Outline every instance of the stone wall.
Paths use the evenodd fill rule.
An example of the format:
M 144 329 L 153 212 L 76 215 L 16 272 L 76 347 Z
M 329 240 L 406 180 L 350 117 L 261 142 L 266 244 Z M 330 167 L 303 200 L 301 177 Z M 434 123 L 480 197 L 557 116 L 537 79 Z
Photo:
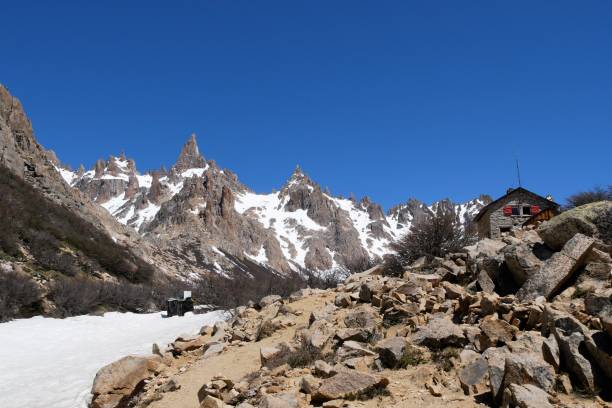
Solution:
M 532 216 L 530 215 L 514 215 L 508 216 L 504 215 L 503 210 L 504 206 L 519 206 L 522 213 L 522 206 L 538 205 L 541 211 L 550 207 L 554 207 L 554 204 L 544 198 L 540 198 L 525 191 L 520 190 L 511 193 L 499 201 L 492 204 L 485 215 L 478 221 L 478 231 L 480 237 L 501 238 L 500 228 L 506 227 L 519 226 Z

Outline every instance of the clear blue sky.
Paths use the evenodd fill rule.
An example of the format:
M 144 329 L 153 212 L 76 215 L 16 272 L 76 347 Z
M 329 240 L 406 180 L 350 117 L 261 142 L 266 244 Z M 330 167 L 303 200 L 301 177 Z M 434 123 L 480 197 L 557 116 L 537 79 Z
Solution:
M 84 2 L 23 0 L 2 3 L 0 81 L 22 100 L 32 120 L 39 141 L 75 167 L 82 162 L 89 167 L 98 158 L 125 151 L 142 170 L 172 164 L 190 133 L 196 131 L 203 155 L 236 172 L 242 181 L 261 193 L 281 186 L 298 162 L 311 177 L 337 194 L 369 195 L 387 208 L 412 196 L 428 202 L 445 197 L 463 201 L 481 193 L 499 195 L 516 183 L 514 155 L 519 157 L 524 186 L 542 194 L 552 194 L 560 202 L 573 191 L 612 183 L 612 1 L 265 1 L 110 1 Z

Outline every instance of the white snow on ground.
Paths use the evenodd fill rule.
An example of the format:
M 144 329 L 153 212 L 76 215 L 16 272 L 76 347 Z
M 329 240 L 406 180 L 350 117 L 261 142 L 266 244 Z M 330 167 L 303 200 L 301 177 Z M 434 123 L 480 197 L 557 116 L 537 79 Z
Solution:
M 126 355 L 150 354 L 152 342 L 164 346 L 183 333 L 194 334 L 204 325 L 223 319 L 224 311 L 196 315 L 189 313 L 183 317 L 162 318 L 160 314 L 106 313 L 103 317 L 93 316 L 80 316 L 63 319 L 37 317 L 0 324 L 0 408 L 86 408 L 90 398 L 90 391 L 96 372 L 102 367 Z

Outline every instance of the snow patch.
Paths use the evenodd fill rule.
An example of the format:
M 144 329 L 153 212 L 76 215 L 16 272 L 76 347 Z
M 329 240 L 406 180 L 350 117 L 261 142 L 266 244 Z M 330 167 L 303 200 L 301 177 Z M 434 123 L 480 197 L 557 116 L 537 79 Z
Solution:
M 150 354 L 152 342 L 164 346 L 183 333 L 196 334 L 203 325 L 210 325 L 225 318 L 225 313 L 220 311 L 196 315 L 189 313 L 183 317 L 161 318 L 160 314 L 107 313 L 103 316 L 81 316 L 59 319 L 38 317 L 16 320 L 0 325 L 0 359 L 2 366 L 0 373 L 0 408 L 86 408 L 91 397 L 90 391 L 95 374 L 102 367 L 124 356 Z M 20 347 L 8 347 L 16 344 Z

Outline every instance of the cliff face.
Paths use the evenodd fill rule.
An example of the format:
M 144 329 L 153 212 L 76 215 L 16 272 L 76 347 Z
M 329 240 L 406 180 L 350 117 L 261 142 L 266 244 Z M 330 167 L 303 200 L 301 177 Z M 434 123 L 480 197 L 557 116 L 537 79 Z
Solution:
M 91 201 L 79 191 L 66 184 L 57 170 L 58 161 L 53 152 L 45 151 L 36 141 L 32 128 L 20 102 L 9 93 L 4 87 L 0 86 L 0 166 L 1 190 L 0 211 L 1 249 L 7 260 L 5 269 L 18 272 L 33 268 L 43 284 L 57 272 L 67 276 L 95 276 L 110 280 L 127 280 L 135 282 L 151 281 L 158 271 L 146 258 L 147 247 L 138 245 L 139 235 L 119 223 L 103 209 Z

